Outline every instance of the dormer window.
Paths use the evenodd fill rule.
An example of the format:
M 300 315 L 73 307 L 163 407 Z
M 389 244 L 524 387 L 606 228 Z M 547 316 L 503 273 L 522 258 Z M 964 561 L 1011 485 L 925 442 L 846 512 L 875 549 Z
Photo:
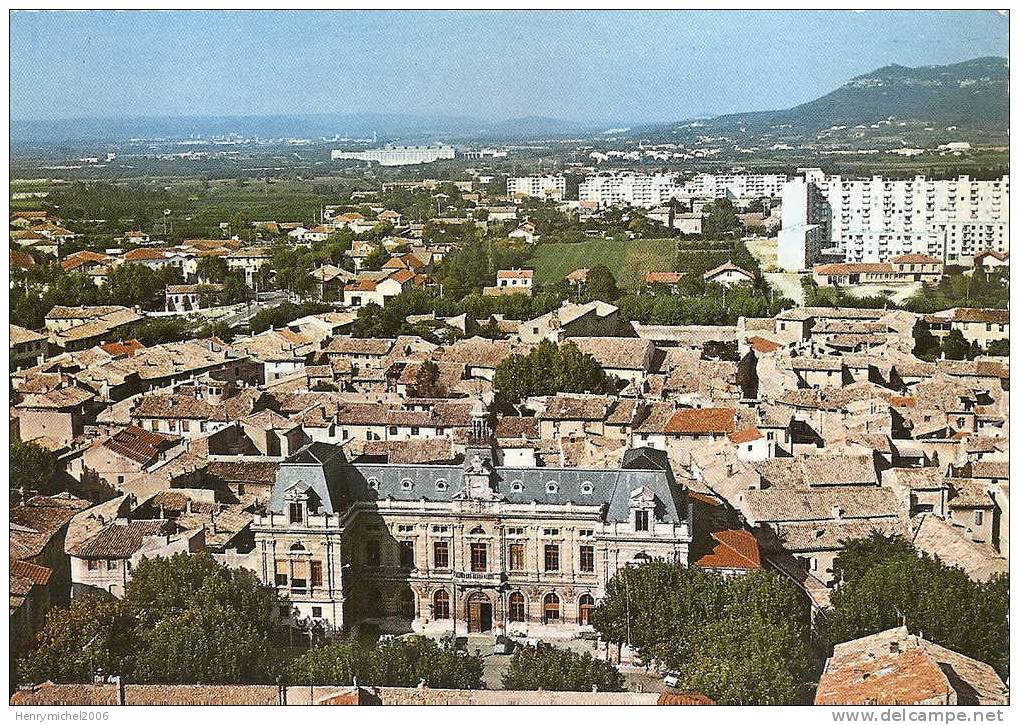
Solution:
M 639 509 L 634 512 L 635 516 L 634 523 L 635 531 L 649 531 L 650 527 L 650 511 L 646 509 Z
M 580 490 L 581 494 L 585 495 L 589 495 L 593 494 L 594 489 L 593 484 L 589 481 L 584 481 L 581 485 Z
M 409 491 L 413 489 L 413 484 L 412 480 L 408 478 L 401 479 L 401 489 L 405 491 Z
M 446 479 L 438 479 L 435 483 L 435 487 L 436 491 L 443 492 L 448 491 L 448 483 Z
M 377 491 L 379 490 L 379 483 L 378 479 L 374 478 L 369 478 L 367 482 L 370 489 Z
M 288 522 L 291 524 L 303 524 L 305 519 L 306 502 L 300 501 L 290 502 L 288 509 Z
M 523 492 L 524 488 L 522 481 L 518 480 L 514 480 L 511 484 L 511 492 L 515 493 L 519 493 Z
M 551 494 L 557 494 L 559 487 L 557 482 L 551 480 L 546 483 L 546 493 Z

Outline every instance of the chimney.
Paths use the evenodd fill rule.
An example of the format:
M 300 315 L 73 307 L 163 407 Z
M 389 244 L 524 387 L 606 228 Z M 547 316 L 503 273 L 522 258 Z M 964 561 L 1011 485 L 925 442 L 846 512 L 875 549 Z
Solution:
M 837 505 L 833 505 L 831 508 L 832 518 L 836 520 L 842 520 L 844 516 L 845 511 L 841 506 Z

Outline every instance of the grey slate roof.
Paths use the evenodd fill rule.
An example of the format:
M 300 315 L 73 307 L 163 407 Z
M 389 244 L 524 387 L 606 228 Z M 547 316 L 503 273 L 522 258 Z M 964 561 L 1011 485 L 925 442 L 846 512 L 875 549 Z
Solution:
M 347 463 L 339 447 L 321 443 L 312 443 L 281 464 L 270 500 L 270 509 L 282 513 L 284 493 L 295 485 L 312 489 L 321 502 L 320 511 L 332 513 L 342 512 L 354 502 L 391 499 L 397 501 L 453 501 L 464 487 L 465 465 Z M 495 467 L 491 478 L 497 497 L 509 504 L 529 504 L 601 506 L 607 521 L 626 521 L 629 517 L 629 500 L 633 491 L 646 487 L 653 491 L 657 500 L 656 517 L 663 522 L 680 523 L 684 518 L 676 484 L 666 457 L 654 449 L 636 449 L 627 452 L 620 469 L 540 468 Z M 522 484 L 521 490 L 514 490 L 514 482 Z M 547 487 L 550 481 L 556 484 L 554 490 Z M 590 483 L 590 493 L 584 493 Z

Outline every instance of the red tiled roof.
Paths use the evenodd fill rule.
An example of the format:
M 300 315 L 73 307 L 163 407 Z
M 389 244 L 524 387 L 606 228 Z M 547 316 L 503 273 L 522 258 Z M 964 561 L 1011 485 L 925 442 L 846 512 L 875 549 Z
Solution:
M 731 442 L 737 444 L 754 441 L 764 437 L 760 430 L 756 427 L 751 427 L 732 433 L 729 437 Z
M 697 560 L 695 565 L 705 568 L 730 569 L 760 569 L 762 565 L 759 546 L 755 537 L 749 532 L 741 530 L 724 530 L 711 533 L 712 538 L 717 542 L 712 551 Z
M 34 258 L 29 253 L 19 250 L 10 250 L 10 263 L 11 267 L 17 267 L 25 269 L 33 267 L 36 263 Z
M 754 336 L 749 339 L 750 345 L 755 351 L 763 353 L 770 353 L 778 350 L 781 346 L 780 344 L 759 336 Z
M 668 271 L 659 271 L 657 272 L 647 272 L 644 278 L 645 284 L 675 284 L 681 281 L 685 274 L 680 272 Z
M 33 584 L 41 586 L 47 585 L 53 573 L 51 569 L 47 567 L 16 559 L 11 557 L 9 570 L 10 576 L 22 578 L 30 580 Z
M 928 255 L 916 253 L 907 253 L 890 259 L 893 264 L 925 264 L 929 265 L 938 264 L 942 264 L 941 260 L 937 258 Z
M 137 248 L 129 251 L 124 254 L 124 260 L 127 262 L 134 262 L 136 261 L 166 259 L 166 250 L 159 248 Z
M 681 409 L 676 411 L 665 427 L 665 433 L 696 434 L 729 434 L 735 430 L 735 410 L 730 408 L 703 408 L 699 409 Z
M 105 441 L 104 445 L 112 451 L 143 465 L 151 462 L 172 439 L 154 432 L 147 431 L 134 425 L 129 425 Z
M 115 357 L 119 357 L 130 356 L 146 347 L 136 339 L 130 339 L 130 340 L 106 343 L 100 346 L 102 350 Z
M 533 278 L 534 270 L 524 269 L 511 269 L 507 270 L 497 270 L 497 279 L 508 279 L 512 278 L 529 279 Z

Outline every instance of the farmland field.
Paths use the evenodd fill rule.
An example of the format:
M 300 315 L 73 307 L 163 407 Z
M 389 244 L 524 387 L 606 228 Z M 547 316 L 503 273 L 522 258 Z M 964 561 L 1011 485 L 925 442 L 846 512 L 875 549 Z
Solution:
M 675 270 L 677 239 L 641 239 L 624 241 L 597 239 L 574 244 L 565 243 L 541 244 L 535 250 L 533 259 L 537 283 L 550 284 L 562 279 L 565 275 L 579 268 L 589 268 L 600 264 L 606 266 L 613 274 L 620 286 L 631 288 L 637 287 L 646 271 L 670 271 Z

